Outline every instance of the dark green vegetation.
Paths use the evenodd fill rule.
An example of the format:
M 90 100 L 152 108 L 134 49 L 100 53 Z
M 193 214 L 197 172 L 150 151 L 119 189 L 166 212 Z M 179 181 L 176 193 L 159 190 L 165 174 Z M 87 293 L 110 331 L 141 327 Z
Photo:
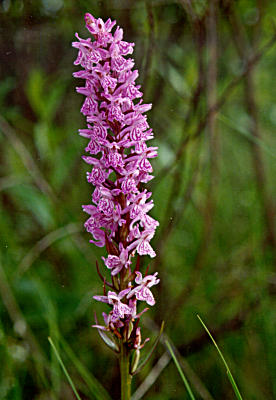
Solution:
M 154 291 L 157 303 L 144 317 L 143 336 L 149 335 L 153 342 L 162 320 L 166 321 L 166 333 L 177 350 L 178 359 L 197 399 L 234 400 L 234 394 L 216 350 L 196 317 L 200 315 L 214 336 L 228 363 L 244 399 L 265 400 L 276 398 L 276 340 L 275 329 L 276 259 L 275 206 L 276 144 L 276 95 L 275 72 L 276 62 L 275 1 L 152 0 L 148 1 L 5 0 L 0 4 L 0 114 L 1 168 L 0 191 L 1 206 L 0 323 L 0 399 L 73 400 L 73 393 L 46 338 L 51 336 L 82 399 L 100 399 L 119 399 L 118 361 L 92 328 L 94 310 L 100 315 L 104 306 L 93 301 L 92 294 L 101 294 L 101 283 L 96 273 L 95 263 L 104 253 L 89 243 L 90 236 L 82 230 L 85 217 L 80 205 L 90 203 L 91 187 L 85 180 L 86 165 L 80 160 L 87 140 L 78 137 L 77 130 L 85 125 L 79 110 L 83 97 L 75 93 L 76 80 L 72 78 L 76 50 L 70 47 L 76 31 L 87 38 L 82 19 L 86 10 L 98 16 L 115 18 L 124 29 L 126 40 L 136 42 L 134 55 L 146 101 L 154 103 L 149 118 L 161 154 L 154 164 L 156 179 L 149 185 L 154 193 L 155 206 L 152 215 L 161 222 L 153 244 L 159 256 L 150 263 L 150 272 L 159 271 L 162 282 Z M 153 378 L 143 398 L 154 400 L 189 398 L 164 344 L 160 344 L 150 363 L 133 381 L 133 392 L 141 385 L 150 373 Z

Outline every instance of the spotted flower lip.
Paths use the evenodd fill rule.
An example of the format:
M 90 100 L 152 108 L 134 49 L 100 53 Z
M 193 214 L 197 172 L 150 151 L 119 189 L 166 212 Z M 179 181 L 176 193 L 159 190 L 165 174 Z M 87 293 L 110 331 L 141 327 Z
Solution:
M 121 242 L 119 245 L 119 252 L 120 252 L 119 256 L 113 255 L 109 255 L 106 259 L 102 257 L 107 268 L 112 270 L 111 273 L 112 276 L 117 275 L 124 267 L 127 268 L 132 263 L 130 262 L 128 252 L 123 246 Z
M 128 292 L 127 297 L 128 298 L 133 297 L 131 296 L 135 295 L 137 300 L 146 301 L 149 305 L 153 306 L 155 304 L 155 300 L 149 288 L 150 287 L 159 283 L 160 280 L 156 278 L 156 277 L 158 273 L 156 273 L 152 275 L 148 275 L 143 278 L 141 272 L 137 271 L 136 270 L 136 274 L 135 283 L 139 285 L 135 287 L 130 291 Z
M 107 255 L 102 259 L 106 268 L 110 273 L 112 282 L 110 291 L 102 296 L 94 296 L 95 300 L 108 304 L 113 309 L 107 314 L 103 314 L 105 327 L 97 324 L 96 327 L 113 331 L 128 327 L 130 322 L 140 317 L 148 308 L 137 314 L 137 302 L 142 301 L 154 306 L 155 301 L 150 288 L 158 283 L 157 274 L 142 276 L 141 272 L 132 266 L 134 257 L 146 256 L 155 257 L 155 252 L 150 243 L 159 224 L 155 219 L 148 215 L 154 204 L 151 198 L 152 193 L 142 187 L 153 178 L 152 160 L 159 154 L 157 146 L 149 146 L 147 142 L 155 137 L 148 123 L 146 113 L 153 105 L 143 103 L 143 95 L 140 85 L 135 83 L 140 73 L 134 67 L 133 52 L 134 44 L 123 40 L 123 30 L 110 19 L 104 21 L 88 13 L 85 16 L 85 25 L 92 37 L 83 40 L 76 32 L 76 39 L 72 44 L 79 52 L 73 65 L 80 66 L 80 70 L 73 73 L 73 76 L 84 81 L 84 85 L 76 88 L 77 92 L 85 96 L 81 111 L 87 122 L 87 126 L 79 130 L 79 135 L 88 140 L 85 149 L 86 154 L 82 158 L 88 164 L 87 181 L 94 187 L 91 204 L 83 205 L 83 209 L 89 216 L 84 225 L 86 229 L 92 236 L 90 242 L 107 250 Z M 140 345 L 137 341 L 141 331 L 137 327 L 133 339 L 138 349 Z

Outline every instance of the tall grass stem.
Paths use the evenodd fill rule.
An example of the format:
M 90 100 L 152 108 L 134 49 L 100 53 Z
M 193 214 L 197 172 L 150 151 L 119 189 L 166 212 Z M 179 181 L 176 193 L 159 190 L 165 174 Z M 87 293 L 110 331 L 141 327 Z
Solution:
M 185 376 L 178 361 L 170 344 L 168 340 L 165 340 L 165 343 L 172 357 L 178 371 L 181 377 L 186 388 L 188 393 L 191 400 L 195 400 L 195 398 L 193 394 L 190 386 L 188 381 Z
M 221 359 L 223 362 L 225 366 L 228 378 L 232 386 L 235 393 L 237 399 L 239 400 L 243 400 L 236 383 L 231 372 L 225 359 L 217 344 L 207 327 L 202 320 L 198 314 L 197 316 L 198 318 L 204 328 L 211 339 L 219 354 Z
M 52 340 L 49 336 L 48 339 L 52 348 L 53 348 L 55 354 L 64 373 L 75 395 L 77 399 L 78 400 L 82 400 L 79 395 L 73 382 L 59 354 L 57 349 Z

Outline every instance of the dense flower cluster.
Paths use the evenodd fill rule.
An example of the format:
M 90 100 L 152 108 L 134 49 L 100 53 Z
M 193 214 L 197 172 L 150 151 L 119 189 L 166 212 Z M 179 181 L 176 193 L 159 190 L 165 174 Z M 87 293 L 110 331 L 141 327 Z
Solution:
M 129 327 L 146 309 L 138 315 L 136 311 L 137 300 L 143 301 L 152 306 L 156 302 L 149 288 L 158 283 L 157 274 L 143 276 L 139 270 L 139 261 L 131 268 L 133 258 L 137 252 L 137 260 L 142 255 L 156 256 L 150 242 L 159 223 L 147 214 L 153 208 L 153 201 L 149 199 L 152 194 L 141 186 L 152 179 L 152 167 L 149 160 L 157 156 L 157 147 L 148 147 L 146 143 L 153 138 L 153 133 L 148 124 L 144 113 L 151 108 L 151 104 L 143 104 L 140 86 L 135 84 L 139 71 L 133 70 L 134 60 L 125 56 L 133 53 L 134 44 L 123 41 L 123 30 L 117 27 L 113 35 L 111 31 L 116 22 L 109 19 L 104 23 L 100 18 L 96 19 L 90 14 L 85 14 L 86 27 L 95 39 L 83 39 L 76 34 L 78 40 L 72 45 L 79 50 L 75 65 L 80 65 L 83 69 L 74 73 L 75 77 L 85 79 L 85 86 L 76 88 L 78 92 L 86 96 L 81 111 L 87 118 L 87 128 L 79 130 L 80 135 L 90 140 L 85 150 L 89 154 L 82 158 L 93 168 L 87 175 L 87 180 L 95 187 L 92 197 L 93 204 L 83 206 L 84 211 L 90 215 L 84 227 L 94 238 L 90 241 L 100 247 L 106 247 L 108 255 L 102 258 L 106 267 L 111 273 L 112 283 L 104 283 L 112 289 L 102 296 L 93 296 L 97 300 L 109 304 L 112 308 L 108 315 L 104 313 L 105 326 L 96 326 L 101 329 L 113 332 L 120 337 L 123 329 L 128 329 L 128 339 L 131 334 Z M 136 331 L 132 332 L 134 346 L 140 346 L 140 330 L 136 325 Z

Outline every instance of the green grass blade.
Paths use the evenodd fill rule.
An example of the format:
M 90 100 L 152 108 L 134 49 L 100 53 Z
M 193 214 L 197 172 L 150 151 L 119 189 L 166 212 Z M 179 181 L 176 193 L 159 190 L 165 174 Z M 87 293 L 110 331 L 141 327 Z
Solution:
M 252 142 L 259 145 L 267 154 L 274 158 L 276 158 L 276 154 L 271 151 L 269 146 L 261 139 L 254 136 L 253 136 L 251 132 L 237 124 L 229 118 L 224 115 L 220 113 L 218 117 L 218 119 L 230 128 L 235 131 L 242 135 Z
M 186 378 L 175 355 L 171 346 L 167 339 L 166 341 L 165 339 L 165 343 L 172 357 L 178 371 L 183 381 L 188 393 L 190 397 L 190 399 L 195 400 L 195 398 L 190 387 L 189 383 Z
M 48 339 L 53 349 L 58 360 L 65 375 L 74 393 L 78 400 L 81 400 L 80 396 L 79 396 L 74 384 L 71 378 L 70 377 L 68 372 L 57 350 L 51 338 L 49 336 Z
M 207 327 L 202 320 L 198 314 L 197 316 L 198 318 L 204 328 L 211 339 L 219 354 L 221 359 L 225 366 L 228 378 L 232 386 L 236 396 L 238 400 L 243 400 L 236 383 L 234 379 L 226 361 L 223 355 L 213 337 Z
M 72 362 L 86 384 L 89 389 L 93 394 L 97 400 L 111 400 L 111 398 L 108 393 L 101 384 L 95 377 L 95 376 L 90 373 L 77 357 L 71 348 L 68 344 L 64 339 L 63 337 L 60 337 L 61 344 L 66 354 L 71 361 Z

